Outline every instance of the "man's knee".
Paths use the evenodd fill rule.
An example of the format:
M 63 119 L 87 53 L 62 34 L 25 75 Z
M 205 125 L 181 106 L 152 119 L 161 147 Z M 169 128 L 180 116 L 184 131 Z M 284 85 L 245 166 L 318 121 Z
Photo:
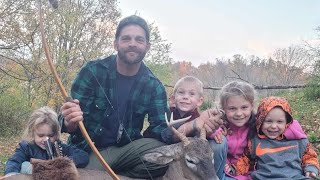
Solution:
M 136 140 L 131 143 L 133 144 L 129 143 L 132 144 L 128 146 L 131 146 L 133 148 L 138 149 L 142 151 L 142 153 L 149 150 L 162 146 L 166 145 L 166 144 L 156 139 L 150 138 L 143 138 Z
M 142 163 L 144 164 L 140 164 L 129 170 L 124 172 L 122 172 L 122 175 L 130 177 L 141 178 L 146 179 L 150 179 L 162 176 L 165 174 L 168 168 L 168 164 L 164 164 L 164 165 L 147 162 Z
M 85 167 L 86 169 L 97 170 L 103 170 L 101 171 L 105 170 L 101 163 L 97 158 L 97 156 L 93 153 L 91 153 L 89 157 L 89 162 L 87 166 Z

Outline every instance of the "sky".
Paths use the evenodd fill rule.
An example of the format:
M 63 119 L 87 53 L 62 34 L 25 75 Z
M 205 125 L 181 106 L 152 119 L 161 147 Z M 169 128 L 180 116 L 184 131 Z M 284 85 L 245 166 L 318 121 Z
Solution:
M 170 56 L 176 61 L 189 61 L 196 66 L 208 62 L 214 62 L 215 58 L 229 58 L 236 54 L 240 54 L 246 57 L 250 55 L 255 55 L 261 58 L 270 57 L 277 48 L 286 48 L 291 45 L 302 44 L 306 41 L 312 43 L 319 37 L 315 29 L 320 26 L 320 0 L 119 0 L 119 6 L 123 17 L 134 14 L 139 15 L 144 18 L 150 23 L 154 23 L 160 30 L 161 37 L 172 44 L 172 49 Z

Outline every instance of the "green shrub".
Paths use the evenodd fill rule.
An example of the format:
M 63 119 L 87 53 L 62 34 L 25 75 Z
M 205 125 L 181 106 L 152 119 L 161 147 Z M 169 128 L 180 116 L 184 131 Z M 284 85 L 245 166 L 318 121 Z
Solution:
M 316 77 L 312 79 L 308 82 L 306 89 L 305 87 L 304 91 L 304 95 L 307 100 L 311 100 L 320 99 L 320 77 Z
M 30 112 L 30 108 L 27 106 L 26 102 L 23 98 L 12 95 L 10 95 L 6 94 L 6 95 L 2 94 L 1 96 L 0 94 L 0 125 L 1 123 L 0 130 L 0 137 L 8 137 L 13 136 L 20 135 L 23 129 L 24 129 L 24 125 L 28 117 Z
M 309 133 L 308 136 L 309 141 L 312 143 L 317 142 L 319 140 L 316 134 L 314 133 Z
M 210 101 L 204 101 L 202 105 L 200 107 L 200 111 L 203 111 L 212 107 L 213 105 L 214 104 Z

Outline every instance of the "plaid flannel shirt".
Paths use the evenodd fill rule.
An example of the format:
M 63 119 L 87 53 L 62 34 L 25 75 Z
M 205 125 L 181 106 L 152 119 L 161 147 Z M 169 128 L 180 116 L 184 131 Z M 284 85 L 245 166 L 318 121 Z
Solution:
M 108 118 L 114 109 L 111 103 L 116 97 L 116 56 L 112 55 L 104 59 L 88 62 L 80 71 L 74 81 L 71 90 L 71 97 L 79 100 L 81 109 L 83 112 L 84 120 L 83 122 L 91 139 L 95 142 L 100 136 L 105 129 L 102 125 L 102 121 L 108 121 Z M 125 116 L 124 127 L 128 135 L 124 132 L 118 145 L 119 146 L 127 144 L 136 139 L 142 138 L 141 131 L 143 127 L 145 115 L 148 115 L 149 127 L 144 131 L 143 136 L 155 138 L 165 142 L 167 139 L 161 137 L 161 132 L 167 127 L 164 115 L 168 109 L 167 104 L 167 98 L 164 86 L 152 73 L 146 66 L 142 63 L 137 75 L 138 76 L 130 92 L 128 104 Z M 87 151 L 91 150 L 87 142 L 86 142 L 79 129 L 71 134 L 68 142 Z M 96 143 L 96 148 L 105 148 Z M 61 119 L 61 123 L 63 124 L 63 119 Z

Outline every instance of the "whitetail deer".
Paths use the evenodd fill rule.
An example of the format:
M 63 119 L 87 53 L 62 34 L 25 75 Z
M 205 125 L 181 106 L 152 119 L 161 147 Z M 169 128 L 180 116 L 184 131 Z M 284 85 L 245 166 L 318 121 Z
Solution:
M 184 180 L 188 179 L 193 180 L 220 180 L 217 176 L 214 168 L 213 159 L 213 152 L 206 138 L 206 133 L 204 129 L 201 129 L 200 133 L 200 137 L 187 137 L 176 130 L 173 126 L 176 122 L 187 121 L 190 118 L 186 118 L 173 122 L 172 118 L 172 114 L 171 117 L 170 122 L 166 119 L 168 125 L 179 138 L 181 142 L 175 144 L 163 146 L 150 151 L 142 157 L 147 161 L 159 164 L 169 164 L 168 170 L 164 176 L 159 179 L 166 180 Z M 78 169 L 78 173 L 81 180 L 87 180 L 91 179 L 98 180 L 110 180 L 112 179 L 108 173 L 103 171 L 90 170 L 86 169 Z M 31 175 L 20 174 L 4 178 L 7 180 L 16 179 L 26 180 L 33 179 Z M 124 179 L 133 179 L 127 177 L 119 176 L 121 180 Z
M 174 144 L 160 147 L 150 151 L 142 157 L 147 161 L 159 164 L 166 164 L 170 163 L 168 169 L 166 173 L 163 177 L 163 179 L 174 180 L 182 180 L 186 179 L 195 180 L 220 180 L 217 176 L 214 168 L 213 159 L 213 152 L 206 138 L 206 133 L 204 129 L 201 129 L 199 138 L 197 137 L 188 138 L 173 127 L 174 122 L 173 119 L 172 113 L 170 121 L 169 123 L 166 117 L 167 124 L 179 138 L 182 142 Z M 183 120 L 189 119 L 188 117 Z

